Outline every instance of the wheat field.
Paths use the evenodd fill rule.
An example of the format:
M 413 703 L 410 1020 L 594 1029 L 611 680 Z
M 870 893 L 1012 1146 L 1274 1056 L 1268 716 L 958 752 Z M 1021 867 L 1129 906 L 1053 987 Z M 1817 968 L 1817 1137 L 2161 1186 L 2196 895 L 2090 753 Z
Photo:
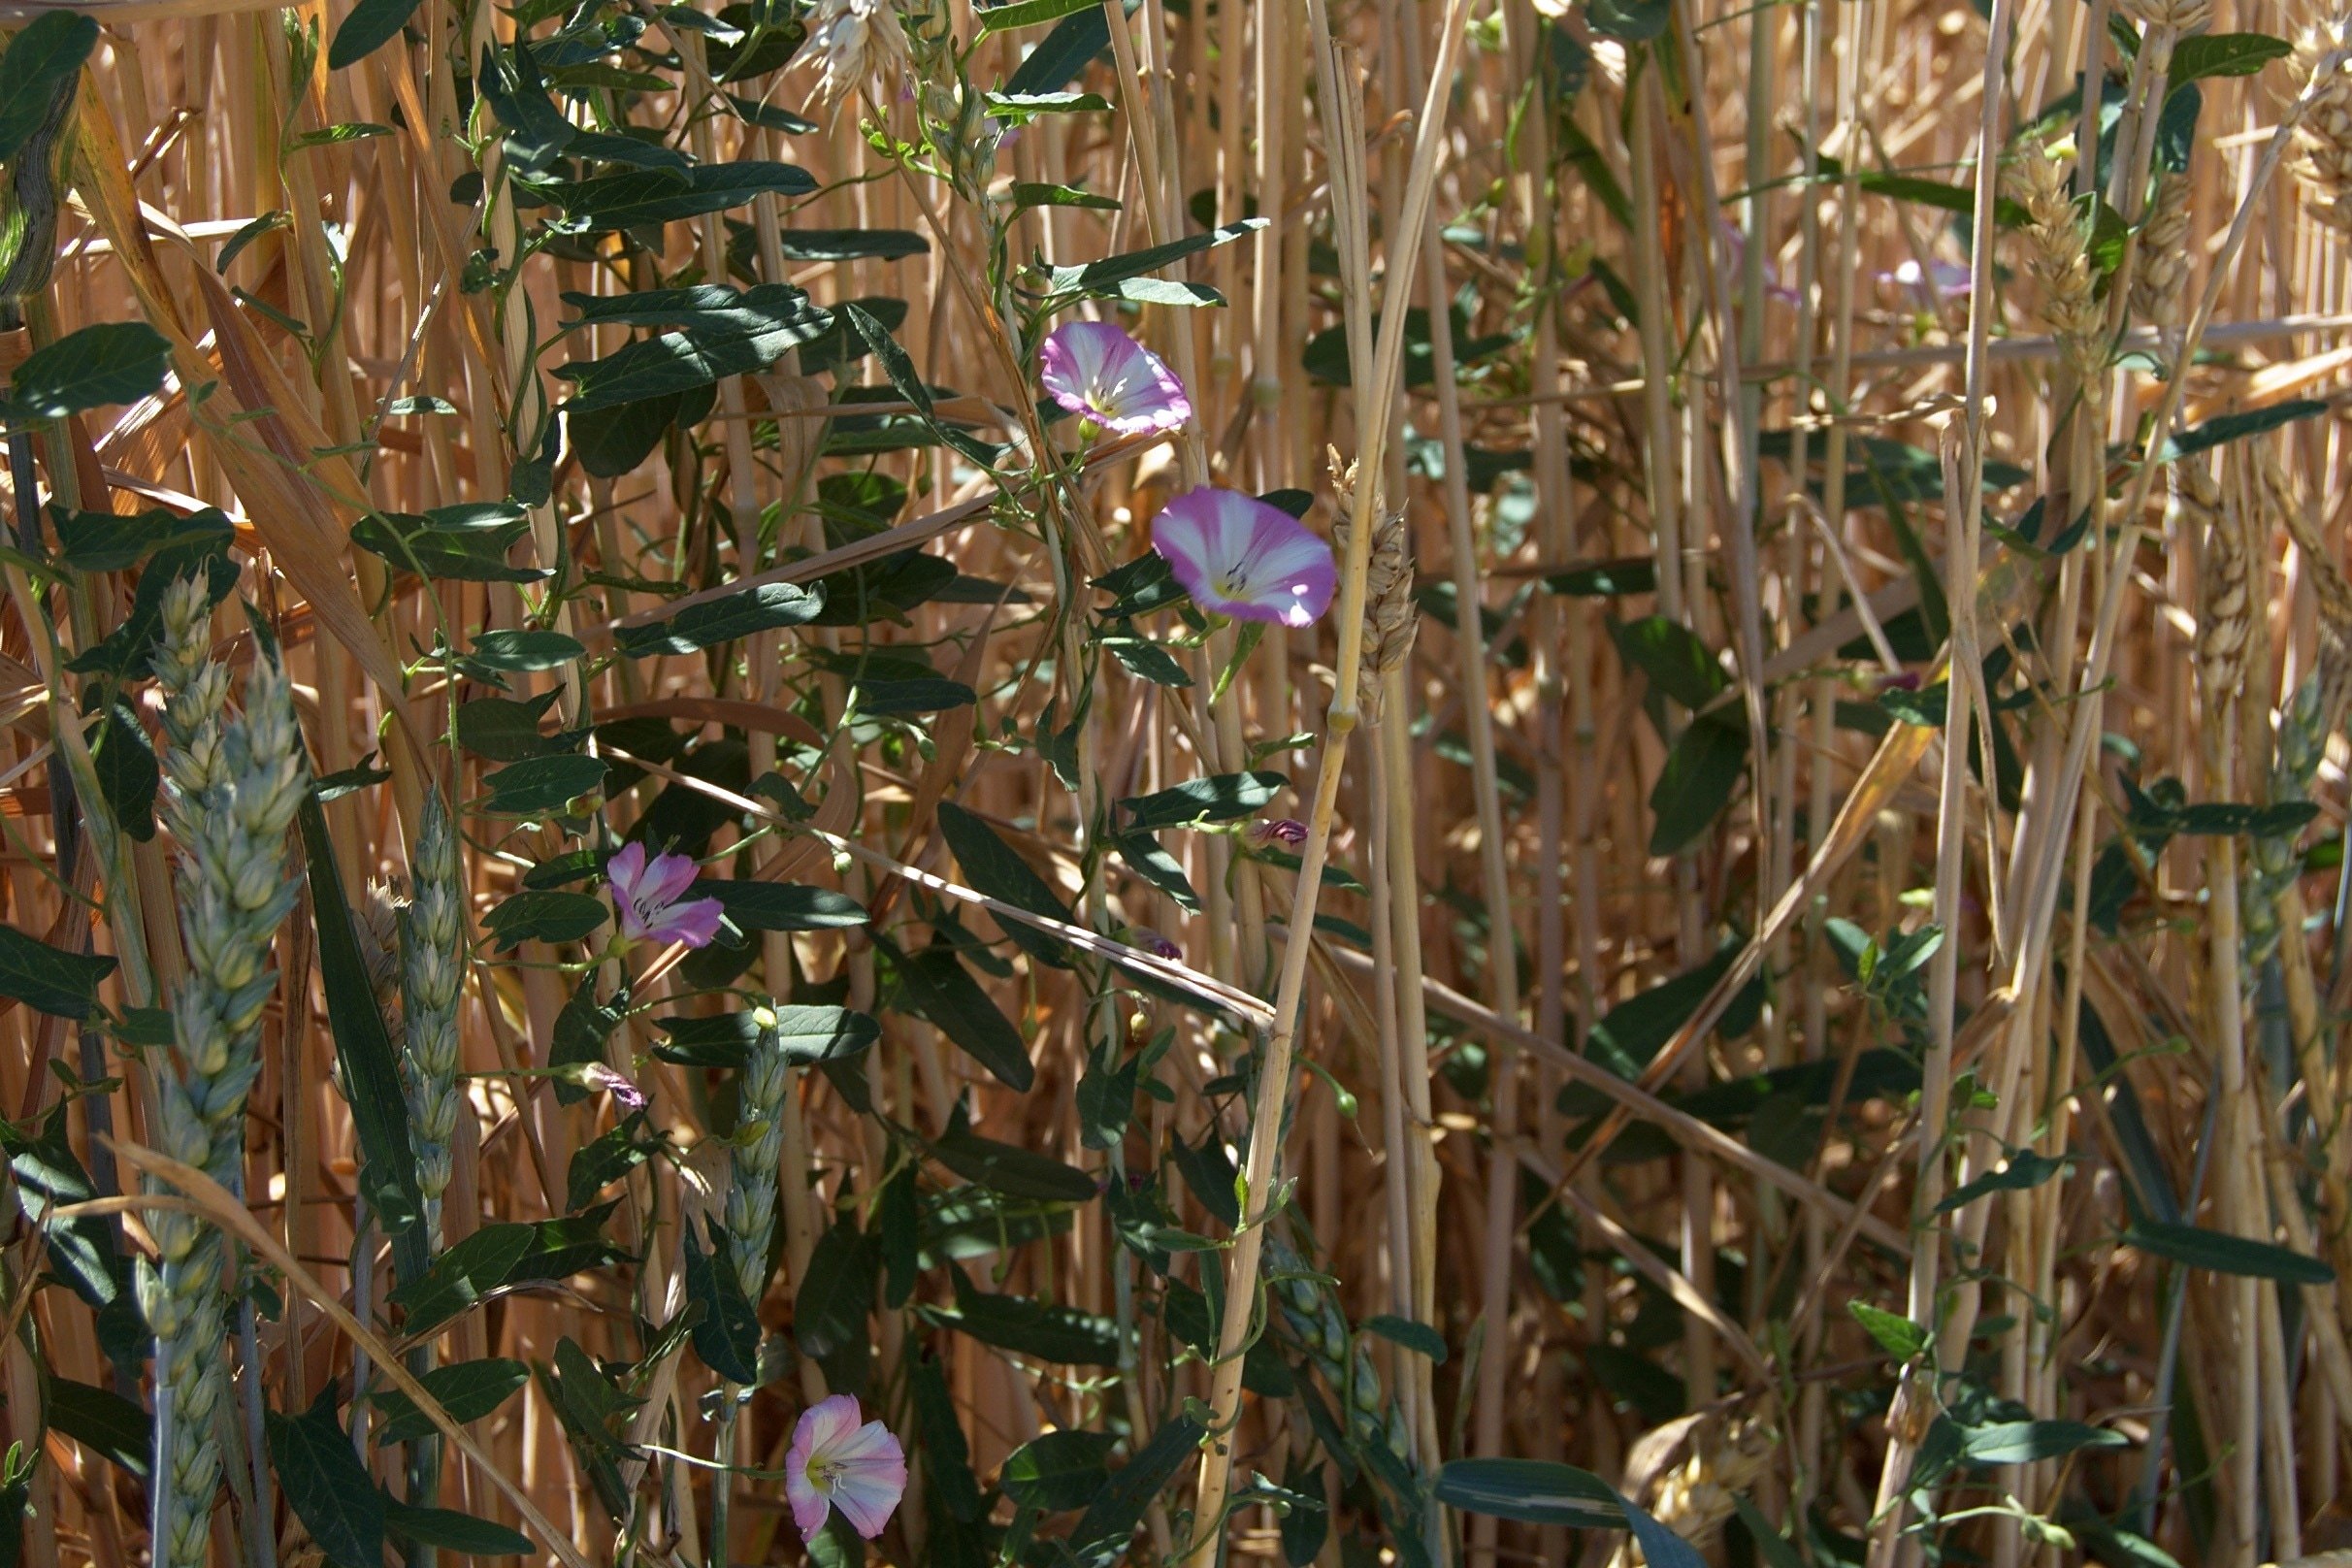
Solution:
M 0 4 L 0 877 L 2 1568 L 425 1568 L 463 1557 L 589 1565 L 1308 1568 L 2324 1564 L 2352 1561 L 2352 1012 L 2346 401 L 2352 364 L 2352 15 L 2230 0 L 104 0 Z

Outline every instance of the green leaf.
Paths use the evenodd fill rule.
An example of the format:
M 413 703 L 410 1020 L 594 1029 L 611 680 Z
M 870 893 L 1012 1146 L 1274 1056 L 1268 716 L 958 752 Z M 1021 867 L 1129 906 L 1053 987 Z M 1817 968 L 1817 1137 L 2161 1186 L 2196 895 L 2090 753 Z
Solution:
M 160 786 L 160 770 L 149 737 L 127 704 L 117 702 L 109 706 L 92 750 L 92 760 L 101 793 L 118 827 L 134 840 L 147 842 L 155 833 L 154 804 Z
M 1682 1538 L 1613 1487 L 1613 1493 L 1649 1568 L 1707 1568 L 1705 1559 Z
M 314 1545 L 339 1568 L 380 1568 L 386 1520 L 385 1499 L 362 1463 L 336 1414 L 336 1390 L 331 1383 L 306 1414 L 290 1418 L 271 1411 L 265 1415 L 268 1450 L 288 1504 L 307 1528 Z
M 577 1066 L 604 1061 L 604 1044 L 622 1018 L 622 1007 L 601 1004 L 597 996 L 598 969 L 592 965 L 582 973 L 576 987 L 555 1019 L 547 1062 L 550 1067 Z M 587 1100 L 591 1091 L 558 1077 L 552 1087 L 559 1104 L 572 1105 Z M 625 1003 L 625 996 L 615 996 L 615 1003 Z
M 841 1219 L 829 1227 L 817 1241 L 795 1297 L 794 1325 L 797 1343 L 803 1354 L 820 1360 L 864 1335 L 875 1290 L 874 1261 L 868 1241 L 850 1222 Z
M 1616 1492 L 1595 1475 L 1563 1464 L 1524 1458 L 1472 1458 L 1448 1461 L 1441 1470 L 1433 1492 L 1438 1500 L 1457 1509 L 1523 1522 L 1582 1528 L 1622 1529 L 1626 1521 Z
M 1610 629 L 1625 664 L 1647 675 L 1650 686 L 1692 711 L 1704 708 L 1731 683 L 1708 647 L 1692 632 L 1665 615 L 1652 615 Z
M 1119 1344 L 1117 1324 L 1110 1319 L 1020 1296 L 983 1292 L 972 1289 L 959 1276 L 954 1311 L 943 1308 L 919 1309 L 927 1320 L 1020 1356 L 1062 1365 L 1109 1367 L 1118 1363 Z
M 783 931 L 841 929 L 866 925 L 869 914 L 857 900 L 839 892 L 798 884 L 745 880 L 703 879 L 688 890 L 695 896 L 715 898 L 721 902 L 728 918 L 743 931 Z
M 726 1261 L 714 1222 L 707 1253 L 691 1223 L 681 1227 L 686 1300 L 702 1304 L 705 1309 L 691 1330 L 697 1355 L 721 1377 L 739 1386 L 758 1383 L 759 1321 L 753 1304 L 746 1300 L 731 1261 Z
M 851 1059 L 873 1045 L 880 1037 L 880 1025 L 868 1015 L 837 1006 L 799 1004 L 773 1007 L 774 1026 L 785 1058 L 795 1065 L 805 1067 Z M 656 1048 L 655 1055 L 677 1064 L 740 1070 L 762 1029 L 753 1013 L 746 1011 L 704 1017 L 672 1016 L 657 1021 L 670 1036 L 670 1043 Z
M 977 695 L 968 685 L 943 678 L 914 677 L 906 678 L 866 678 L 858 683 L 855 704 L 860 712 L 875 715 L 897 715 L 936 712 L 976 703 Z
M 1750 1500 L 1744 1496 L 1733 1498 L 1734 1508 L 1755 1544 L 1766 1568 L 1806 1568 L 1806 1560 L 1791 1542 L 1782 1535 Z
M 505 1525 L 453 1510 L 405 1503 L 388 1495 L 384 1497 L 385 1521 L 391 1530 L 416 1544 L 471 1556 L 507 1556 L 529 1554 L 533 1549 L 530 1538 Z
M 508 565 L 506 553 L 531 532 L 529 518 L 519 513 L 489 527 L 449 528 L 437 525 L 434 517 L 403 513 L 373 514 L 362 518 L 351 528 L 351 541 L 387 561 L 396 570 L 415 572 L 429 579 L 490 582 L 533 582 L 552 575 L 552 568 Z
M 993 467 L 996 453 L 964 431 L 935 418 L 931 391 L 921 379 L 904 348 L 891 336 L 892 328 L 856 302 L 843 305 L 839 312 L 851 333 L 867 346 L 897 395 L 916 408 L 924 425 L 933 436 L 984 470 Z
M 527 939 L 557 943 L 581 939 L 600 929 L 610 916 L 604 901 L 590 895 L 563 891 L 527 891 L 513 895 L 490 911 L 485 922 L 497 949 L 510 949 Z
M 138 581 L 130 610 L 111 633 L 69 662 L 68 668 L 78 673 L 108 674 L 125 682 L 144 679 L 150 673 L 152 654 L 162 636 L 162 607 L 165 594 L 176 581 L 188 577 L 204 582 L 210 604 L 218 604 L 235 588 L 241 571 L 228 552 L 234 534 L 226 516 L 198 511 L 184 521 L 185 535 L 156 549 Z
M 1110 841 L 1121 860 L 1138 874 L 1166 894 L 1188 912 L 1198 912 L 1201 906 L 1182 864 L 1166 852 L 1153 833 L 1139 832 L 1110 834 Z
M 2063 1419 L 2001 1422 L 1963 1429 L 1962 1456 L 1969 1463 L 1994 1466 L 2031 1463 L 2061 1456 L 2086 1449 L 2129 1447 L 2129 1440 L 2120 1432 Z
M 90 16 L 66 10 L 40 13 L 9 42 L 5 54 L 0 54 L 0 162 L 14 163 L 28 142 L 67 107 L 83 65 L 98 42 L 100 28 Z
M 1273 801 L 1290 782 L 1284 775 L 1268 771 L 1223 774 L 1190 780 L 1145 797 L 1126 799 L 1119 802 L 1128 815 L 1125 832 L 1149 832 L 1202 823 L 1231 821 L 1255 814 Z
M 570 413 L 587 412 L 701 389 L 722 378 L 765 370 L 793 347 L 820 338 L 833 326 L 831 315 L 786 285 L 762 285 L 785 292 L 761 302 L 761 289 L 740 297 L 740 308 L 732 296 L 727 308 L 662 313 L 687 321 L 689 330 L 668 332 L 630 343 L 604 358 L 567 363 L 556 374 L 576 387 L 565 406 Z M 590 312 L 573 325 L 606 319 L 605 313 Z M 711 293 L 704 289 L 658 291 L 664 295 Z M 618 296 L 616 304 L 642 297 Z
M 227 546 L 233 539 L 233 524 L 215 507 L 205 507 L 184 516 L 165 507 L 131 515 L 52 509 L 51 515 L 59 540 L 60 551 L 69 565 L 82 572 L 121 571 L 137 565 L 168 546 L 192 544 Z
M 412 1153 L 407 1101 L 395 1055 L 360 948 L 323 812 L 315 795 L 307 793 L 298 812 L 316 937 L 316 953 L 342 1083 L 348 1097 L 362 1160 L 359 1187 L 386 1228 L 396 1234 L 396 1266 L 404 1282 L 422 1272 L 425 1260 L 424 1207 Z
M 1655 561 L 1650 557 L 1625 557 L 1555 573 L 1541 579 L 1550 591 L 1572 597 L 1617 597 L 1655 592 Z
M 586 410 L 570 405 L 562 410 L 567 434 L 583 469 L 594 477 L 613 478 L 628 474 L 644 462 L 671 428 L 691 428 L 695 418 L 681 418 L 681 408 L 688 395 L 674 394 Z M 715 395 L 707 389 L 701 395 L 707 399 Z
M 803 195 L 817 189 L 815 179 L 798 166 L 763 160 L 741 160 L 719 164 L 700 165 L 684 172 L 667 169 L 636 170 L 580 181 L 555 182 L 543 188 L 565 211 L 567 216 L 595 231 L 654 225 L 747 204 L 760 194 Z
M 1953 1212 L 1994 1192 L 2030 1190 L 2042 1185 L 2067 1168 L 2072 1160 L 2066 1157 L 2044 1157 L 2030 1149 L 2015 1150 L 2000 1169 L 1988 1172 L 1962 1185 L 1940 1202 L 1934 1212 L 1940 1214 Z
M 1158 685 L 1179 689 L 1192 685 L 1192 675 L 1160 644 L 1145 637 L 1125 636 L 1104 638 L 1103 643 L 1129 673 Z
M 1711 713 L 1691 723 L 1674 744 L 1649 800 L 1655 818 L 1648 853 L 1661 857 L 1676 854 L 1707 831 L 1728 804 L 1745 771 L 1749 742 L 1744 721 L 1732 712 Z
M 1120 1441 L 1114 1434 L 1082 1430 L 1058 1430 L 1025 1444 L 1006 1458 L 1000 1473 L 1000 1486 L 1017 1504 L 1048 1513 L 1072 1511 L 1089 1506 L 1108 1483 L 1108 1458 Z
M 524 761 L 557 749 L 557 743 L 539 733 L 539 723 L 561 693 L 554 687 L 537 697 L 521 701 L 491 697 L 479 698 L 459 704 L 454 714 L 458 745 L 492 762 L 510 763 Z
M 70 1438 L 131 1474 L 145 1478 L 149 1472 L 153 1446 L 152 1423 L 147 1411 L 112 1390 L 60 1378 L 49 1377 L 43 1384 L 44 1409 L 49 1428 Z
M 106 405 L 133 403 L 157 391 L 163 384 L 171 353 L 169 342 L 144 321 L 90 325 L 34 351 L 19 365 L 5 407 L 10 417 L 16 420 L 55 419 Z
M 959 1100 L 942 1134 L 930 1145 L 933 1156 L 955 1173 L 1007 1195 L 1052 1201 L 1086 1202 L 1096 1196 L 1097 1183 L 1091 1174 L 1031 1149 L 991 1139 L 971 1131 L 965 1106 Z
M 2174 434 L 2159 451 L 2155 460 L 2163 464 L 2325 413 L 2331 406 L 2327 402 L 2310 399 L 2292 399 L 2259 408 L 2220 415 Z
M 1076 267 L 1055 267 L 1050 277 L 1048 288 L 1056 294 L 1073 292 L 1094 294 L 1116 293 L 1116 286 L 1126 279 L 1137 278 L 1193 254 L 1223 245 L 1266 226 L 1268 219 L 1254 217 L 1133 252 L 1125 253 Z
M 2168 78 L 2170 88 L 2208 77 L 2253 75 L 2269 63 L 2292 54 L 2292 47 L 2287 41 L 2258 32 L 2209 33 L 2179 39 L 2175 45 Z
M 478 635 L 467 658 L 474 664 L 495 671 L 525 673 L 556 669 L 583 656 L 586 648 L 574 638 L 554 631 L 524 629 L 484 632 Z
M 487 814 L 502 816 L 537 816 L 555 811 L 576 799 L 600 791 L 610 767 L 603 758 L 562 752 L 515 763 L 484 777 L 489 793 L 478 807 Z
M 904 1307 L 910 1298 L 920 1270 L 921 1197 L 918 1189 L 919 1165 L 908 1160 L 884 1182 L 876 1206 L 873 1241 L 882 1263 L 884 1303 L 893 1310 Z
M 811 262 L 866 259 L 893 260 L 930 253 L 930 241 L 915 231 L 893 229 L 822 229 L 785 228 L 779 239 L 783 255 L 790 261 Z
M 530 1381 L 530 1370 L 522 1361 L 497 1356 L 437 1367 L 419 1374 L 419 1381 L 452 1420 L 463 1425 L 486 1417 Z M 430 1435 L 439 1429 L 409 1396 L 396 1388 L 385 1388 L 369 1396 L 381 1419 L 373 1436 L 378 1445 L 409 1442 Z
M 937 944 L 910 955 L 885 948 L 898 983 L 891 1005 L 924 1018 L 1002 1083 L 1019 1092 L 1027 1092 L 1034 1082 L 1034 1068 L 1020 1034 L 982 987 L 969 976 L 952 948 Z
M 536 1240 L 532 1225 L 503 1223 L 486 1225 L 445 1249 L 423 1277 L 404 1283 L 391 1293 L 391 1301 L 406 1311 L 406 1329 L 411 1335 L 422 1335 L 488 1298 L 530 1252 Z
M 1448 1359 L 1448 1348 L 1443 1334 L 1431 1325 L 1391 1314 L 1380 1314 L 1364 1321 L 1361 1326 L 1366 1330 L 1425 1357 L 1434 1363 L 1441 1364 Z
M 506 1290 L 531 1283 L 559 1280 L 613 1260 L 620 1255 L 601 1231 L 614 1205 L 609 1203 L 574 1216 L 549 1222 L 490 1224 L 445 1250 L 420 1277 L 394 1290 L 389 1299 L 406 1312 L 405 1330 L 412 1337 L 426 1333 Z
M 642 1164 L 662 1144 L 645 1134 L 642 1114 L 629 1116 L 596 1137 L 576 1147 L 566 1167 L 566 1210 L 578 1211 L 591 1205 L 602 1192 Z
M 342 144 L 395 134 L 392 127 L 373 122 L 342 122 L 296 134 L 288 144 L 291 148 L 301 149 Z
M 2336 1272 L 2328 1263 L 2273 1244 L 2192 1225 L 2143 1219 L 2128 1226 L 2122 1238 L 2126 1244 L 2193 1268 L 2231 1275 L 2263 1278 L 2288 1284 L 2321 1286 L 2334 1284 Z
M 1002 94 L 1016 96 L 1056 92 L 1067 86 L 1091 61 L 1110 48 L 1108 20 L 1099 5 L 1077 11 L 1059 21 L 1003 84 Z
M 1847 1311 L 1894 1361 L 1908 1364 L 1927 1349 L 1930 1337 L 1927 1329 L 1904 1317 L 1854 1299 L 1847 1304 Z
M 341 70 L 360 61 L 398 35 L 421 0 L 359 0 L 338 28 L 328 49 L 327 62 L 330 70 Z
M 953 801 L 942 801 L 938 808 L 939 827 L 970 885 L 979 892 L 1013 906 L 1049 919 L 1068 923 L 1072 912 L 1055 891 L 986 821 Z M 1006 917 L 996 921 L 1007 936 L 1034 959 L 1057 967 L 1069 968 L 1072 961 L 1065 943 L 1017 919 Z
M 1149 1502 L 1166 1488 L 1208 1434 L 1206 1428 L 1190 1415 L 1180 1415 L 1161 1425 L 1148 1442 L 1090 1505 L 1069 1538 L 1071 1552 L 1089 1568 L 1099 1568 L 1124 1554 Z
M 1021 210 L 1052 207 L 1115 212 L 1123 209 L 1117 198 L 1063 184 L 1030 181 L 1017 181 L 1012 184 L 1009 193 L 1014 207 Z
M 1592 32 L 1629 44 L 1649 43 L 1664 35 L 1671 14 L 1671 0 L 1586 0 L 1586 23 Z
M 116 960 L 111 956 L 79 954 L 48 944 L 10 926 L 0 925 L 0 996 L 12 997 L 42 1012 L 86 1024 L 97 1010 L 96 992 L 100 983 L 116 968 Z
M 644 625 L 619 628 L 615 635 L 616 649 L 632 658 L 691 652 L 761 632 L 813 621 L 824 608 L 825 597 L 822 589 L 771 582 L 683 609 L 663 620 Z
M 975 13 L 985 33 L 1000 32 L 1063 17 L 1094 5 L 1096 0 L 1015 0 L 1015 3 L 985 8 Z

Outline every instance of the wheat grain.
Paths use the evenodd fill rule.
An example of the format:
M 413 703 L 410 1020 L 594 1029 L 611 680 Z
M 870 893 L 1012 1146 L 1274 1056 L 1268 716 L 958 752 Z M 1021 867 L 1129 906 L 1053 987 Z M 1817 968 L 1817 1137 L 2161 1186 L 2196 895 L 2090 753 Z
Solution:
M 285 673 L 273 650 L 262 654 L 245 685 L 244 713 L 223 721 L 227 670 L 199 652 L 209 622 L 209 598 L 182 582 L 165 598 L 164 644 L 154 666 L 166 689 L 167 774 L 173 782 L 164 813 L 182 851 L 176 887 L 189 972 L 172 1005 L 179 1070 L 156 1074 L 163 1152 L 204 1171 L 233 1192 L 243 1190 L 246 1096 L 258 1073 L 261 1015 L 277 985 L 269 964 L 275 933 L 295 901 L 284 839 L 307 785 L 307 766 Z M 159 1399 L 152 1498 L 157 1561 L 171 1568 L 199 1568 L 209 1560 L 211 1512 L 222 1470 L 216 1429 L 227 1415 L 229 1380 L 224 1290 L 228 1254 L 220 1235 L 192 1215 L 165 1211 L 152 1222 L 159 1264 L 143 1281 L 142 1303 L 156 1338 Z

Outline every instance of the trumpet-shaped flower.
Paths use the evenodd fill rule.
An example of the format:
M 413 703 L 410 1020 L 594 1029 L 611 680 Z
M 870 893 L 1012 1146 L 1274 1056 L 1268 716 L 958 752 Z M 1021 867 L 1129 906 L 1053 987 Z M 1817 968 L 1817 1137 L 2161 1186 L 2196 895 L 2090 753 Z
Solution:
M 786 1460 L 786 1486 L 794 1518 L 805 1541 L 813 1540 L 825 1525 L 831 1510 L 837 1507 L 860 1535 L 870 1540 L 879 1535 L 900 1500 L 908 1478 L 905 1457 L 899 1443 L 879 1420 L 860 1423 L 861 1409 L 854 1395 L 833 1395 L 806 1409 L 799 1420 Z
M 1175 498 L 1153 520 L 1153 548 L 1166 560 L 1174 575 L 1200 607 L 1239 619 L 1276 622 L 1298 629 L 1309 625 L 1329 607 L 1337 580 L 1330 545 L 1285 511 L 1247 495 L 1215 487 L 1200 487 Z
M 1132 434 L 1177 428 L 1192 415 L 1184 385 L 1160 359 L 1111 322 L 1066 322 L 1053 331 L 1039 347 L 1040 378 L 1047 393 L 1064 408 L 1117 434 Z
M 633 940 L 649 939 L 702 948 L 715 938 L 724 907 L 716 898 L 681 898 L 699 873 L 696 862 L 685 856 L 663 852 L 648 863 L 642 842 L 630 842 L 611 857 L 605 868 L 623 935 Z

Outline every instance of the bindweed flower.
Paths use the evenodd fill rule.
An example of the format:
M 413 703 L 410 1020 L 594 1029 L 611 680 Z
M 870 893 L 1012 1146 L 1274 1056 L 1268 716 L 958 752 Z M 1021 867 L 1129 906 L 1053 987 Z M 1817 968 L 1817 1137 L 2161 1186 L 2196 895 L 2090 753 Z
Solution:
M 1153 521 L 1153 546 L 1168 563 L 1175 577 L 1200 607 L 1238 619 L 1276 622 L 1298 629 L 1309 625 L 1328 608 L 1337 583 L 1331 547 L 1288 513 L 1252 496 L 1215 487 L 1199 487 L 1172 500 Z
M 1078 321 L 1056 328 L 1039 346 L 1040 379 L 1046 391 L 1060 406 L 1101 428 L 1123 435 L 1177 428 L 1192 415 L 1184 385 L 1160 358 L 1112 323 Z
M 1139 950 L 1164 960 L 1182 961 L 1182 950 L 1175 942 L 1160 932 L 1151 928 L 1135 927 L 1129 932 L 1129 943 Z
M 1249 841 L 1255 846 L 1264 848 L 1279 844 L 1287 848 L 1295 849 L 1303 845 L 1309 834 L 1308 825 L 1294 819 L 1258 819 L 1248 831 Z
M 832 1509 L 836 1507 L 863 1538 L 878 1537 L 901 1498 L 907 1480 L 906 1458 L 898 1442 L 879 1420 L 860 1424 L 861 1409 L 854 1395 L 833 1395 L 806 1409 L 799 1420 L 786 1460 L 786 1486 L 795 1520 L 806 1541 L 812 1541 L 824 1526 Z
M 689 857 L 665 852 L 648 863 L 642 843 L 633 841 L 612 856 L 605 868 L 624 937 L 681 943 L 694 948 L 705 947 L 716 935 L 724 906 L 715 898 L 681 899 L 681 895 L 694 883 L 699 868 Z
M 579 1067 L 577 1080 L 581 1088 L 608 1093 L 622 1112 L 633 1112 L 644 1109 L 648 1102 L 644 1091 L 627 1076 L 602 1062 L 587 1062 Z

